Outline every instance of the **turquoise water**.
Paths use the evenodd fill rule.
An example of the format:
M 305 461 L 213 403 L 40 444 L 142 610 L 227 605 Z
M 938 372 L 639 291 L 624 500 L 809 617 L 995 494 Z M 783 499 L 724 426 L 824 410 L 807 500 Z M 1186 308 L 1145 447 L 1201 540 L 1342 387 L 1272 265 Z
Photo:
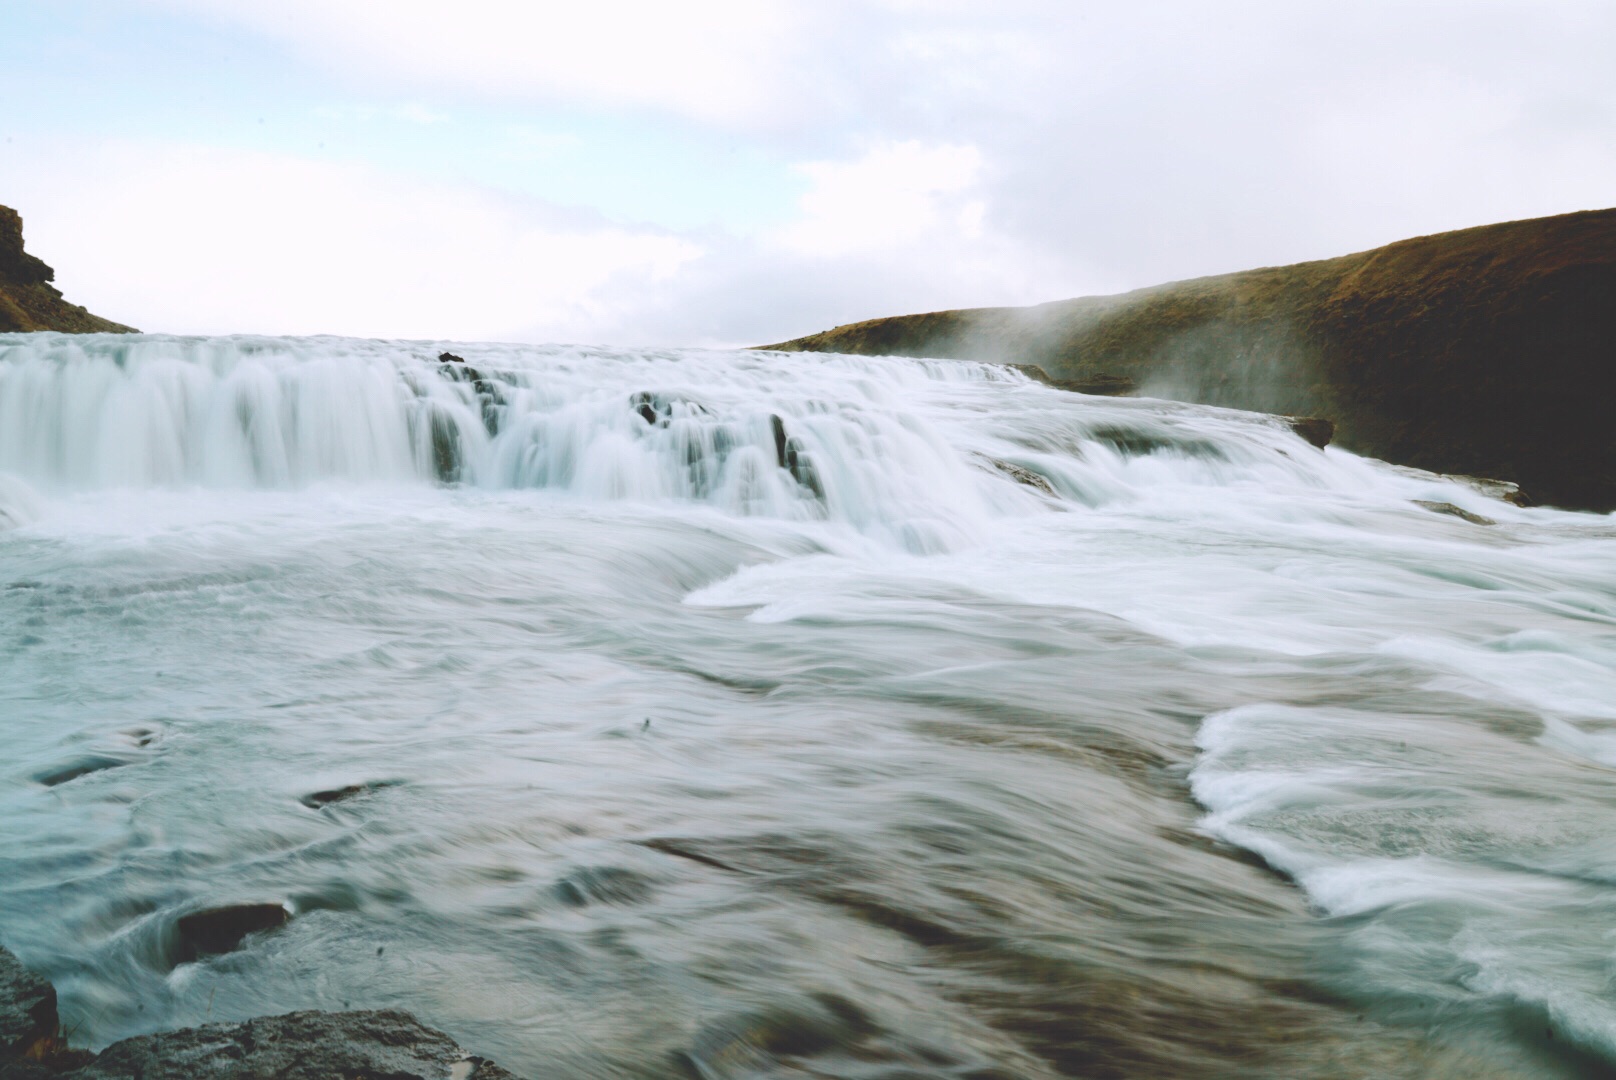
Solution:
M 1609 518 L 1508 506 L 1463 483 L 1310 447 L 1269 417 L 1165 402 L 1066 395 L 989 365 L 801 355 L 450 345 L 466 362 L 438 364 L 439 345 L 345 339 L 0 336 L 0 901 L 0 940 L 57 982 L 77 1042 L 294 1009 L 401 1006 L 527 1076 L 1597 1076 L 1616 1060 L 1613 766 L 1616 762 L 1616 529 Z M 284 904 L 291 920 L 224 955 L 186 960 L 175 925 L 188 912 L 240 902 Z M 1493 524 L 1436 512 L 1415 500 L 1459 507 Z

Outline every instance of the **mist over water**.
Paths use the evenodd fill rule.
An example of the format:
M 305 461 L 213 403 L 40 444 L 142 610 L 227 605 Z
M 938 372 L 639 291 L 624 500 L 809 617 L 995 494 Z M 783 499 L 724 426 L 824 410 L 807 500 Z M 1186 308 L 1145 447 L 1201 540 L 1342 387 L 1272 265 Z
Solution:
M 1271 418 L 1186 404 L 1067 395 L 991 365 L 810 355 L 466 346 L 347 340 L 0 336 L 0 867 L 0 940 L 54 980 L 78 1042 L 301 1008 L 403 1007 L 515 1071 L 536 1077 L 1583 1076 L 1616 1068 L 1616 527 L 1609 518 L 1512 507 L 1456 482 L 1311 447 Z M 284 902 L 294 918 L 222 956 L 187 960 L 174 928 L 184 914 L 235 902 Z

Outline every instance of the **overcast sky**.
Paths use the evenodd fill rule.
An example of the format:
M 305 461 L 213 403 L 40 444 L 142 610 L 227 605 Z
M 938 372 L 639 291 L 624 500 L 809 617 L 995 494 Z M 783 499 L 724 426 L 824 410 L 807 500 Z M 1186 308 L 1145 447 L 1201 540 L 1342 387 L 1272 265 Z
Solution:
M 776 341 L 860 318 L 960 306 L 1035 302 L 1360 250 L 1414 234 L 1616 204 L 1616 2 L 1512 2 L 940 0 L 527 0 L 6 0 L 0 3 L 0 201 L 24 214 L 30 248 L 54 265 L 68 298 L 145 330 L 721 345 Z

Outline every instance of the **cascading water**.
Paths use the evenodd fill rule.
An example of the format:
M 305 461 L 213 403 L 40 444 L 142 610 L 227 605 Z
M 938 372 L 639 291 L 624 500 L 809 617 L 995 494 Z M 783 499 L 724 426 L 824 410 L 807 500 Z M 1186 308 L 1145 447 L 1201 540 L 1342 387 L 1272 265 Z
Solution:
M 80 1041 L 300 1008 L 403 1007 L 529 1076 L 1578 1076 L 1616 1068 L 1616 841 L 1616 528 L 1608 518 L 1517 508 L 1463 483 L 1310 447 L 1274 418 L 1172 403 L 1066 395 L 990 365 L 844 357 L 304 339 L 0 336 L 0 921 L 0 940 L 55 980 Z M 200 908 L 283 903 L 293 918 L 219 956 L 188 953 L 175 927 Z

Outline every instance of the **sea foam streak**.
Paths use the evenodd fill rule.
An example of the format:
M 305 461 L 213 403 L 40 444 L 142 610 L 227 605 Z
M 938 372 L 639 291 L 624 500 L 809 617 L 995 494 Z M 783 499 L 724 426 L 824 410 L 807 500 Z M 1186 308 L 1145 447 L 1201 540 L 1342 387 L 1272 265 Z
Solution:
M 991 365 L 847 357 L 310 339 L 0 336 L 0 736 L 0 938 L 59 981 L 67 1015 L 96 1044 L 139 1030 L 307 1007 L 404 1006 L 513 1067 L 537 1075 L 1119 1076 L 1574 1076 L 1616 1061 L 1616 1021 L 1604 994 L 1615 931 L 1616 530 L 1607 518 L 1510 506 L 1460 483 L 1308 446 L 1276 418 L 1165 402 L 1066 395 Z M 230 955 L 189 963 L 175 941 L 177 918 L 210 904 L 285 901 L 295 918 Z M 1437 512 L 1448 503 L 1495 524 Z

